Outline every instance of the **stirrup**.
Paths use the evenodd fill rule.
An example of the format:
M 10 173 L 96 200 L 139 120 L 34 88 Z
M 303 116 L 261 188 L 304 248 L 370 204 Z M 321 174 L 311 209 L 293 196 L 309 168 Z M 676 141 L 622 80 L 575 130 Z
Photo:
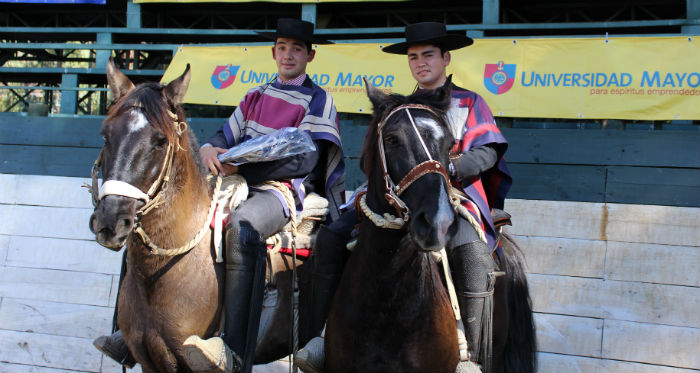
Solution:
M 120 364 L 125 366 L 130 369 L 132 369 L 136 363 L 136 362 L 128 349 L 122 336 L 121 331 L 118 331 L 108 336 L 100 336 L 93 341 L 93 345 L 102 353 Z
M 297 353 L 294 358 L 294 364 L 300 368 L 305 373 L 323 373 L 325 368 L 324 339 L 323 337 L 314 337 L 301 349 Z
M 230 350 L 221 337 L 215 337 L 205 340 L 198 336 L 194 335 L 187 338 L 183 344 L 183 354 L 187 364 L 193 372 L 210 373 L 236 373 L 240 372 L 242 365 L 241 359 L 231 350 Z
M 460 361 L 457 365 L 455 369 L 455 373 L 482 373 L 481 366 L 474 362 L 468 360 L 466 361 Z

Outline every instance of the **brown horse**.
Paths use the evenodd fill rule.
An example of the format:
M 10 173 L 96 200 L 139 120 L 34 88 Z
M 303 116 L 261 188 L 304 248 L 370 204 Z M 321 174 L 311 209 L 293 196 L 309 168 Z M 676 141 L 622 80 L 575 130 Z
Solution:
M 444 171 L 454 140 L 443 116 L 450 105 L 450 88 L 447 84 L 438 90 L 417 93 L 407 97 L 396 94 L 389 96 L 368 85 L 368 95 L 374 107 L 375 118 L 370 125 L 364 141 L 362 166 L 368 180 L 367 191 L 358 208 L 364 215 L 360 224 L 357 244 L 346 266 L 328 317 L 325 344 L 327 370 L 331 372 L 396 372 L 401 371 L 454 372 L 459 359 L 455 318 L 439 265 L 431 253 L 441 249 L 450 238 L 456 228 L 450 197 L 449 180 Z M 520 261 L 509 255 L 501 266 L 510 273 L 496 283 L 496 292 L 494 346 L 496 371 L 535 371 L 534 327 L 527 288 Z
M 126 244 L 127 269 L 119 290 L 117 321 L 129 350 L 145 372 L 190 372 L 183 357 L 182 342 L 192 334 L 208 339 L 219 329 L 222 307 L 223 265 L 215 263 L 216 254 L 212 244 L 211 218 L 213 187 L 206 179 L 206 171 L 202 165 L 193 133 L 186 126 L 184 112 L 180 106 L 190 80 L 189 66 L 183 74 L 166 86 L 156 83 L 146 83 L 136 86 L 109 61 L 107 68 L 107 77 L 115 102 L 102 126 L 105 143 L 96 167 L 101 165 L 104 182 L 97 197 L 96 173 L 93 177 L 93 192 L 96 206 L 89 222 L 99 244 L 116 251 Z M 267 333 L 259 338 L 255 362 L 268 362 L 289 354 L 288 337 L 289 307 L 291 300 L 290 258 L 277 255 L 270 260 L 268 279 L 277 284 L 279 301 L 273 307 L 276 311 L 267 325 Z

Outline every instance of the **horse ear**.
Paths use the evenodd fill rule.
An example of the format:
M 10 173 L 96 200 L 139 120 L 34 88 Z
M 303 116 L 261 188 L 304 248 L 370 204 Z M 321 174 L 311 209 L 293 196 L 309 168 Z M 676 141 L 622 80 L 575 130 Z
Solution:
M 185 70 L 182 75 L 177 78 L 169 83 L 164 89 L 165 94 L 171 101 L 174 105 L 178 105 L 182 103 L 190 82 L 191 74 L 190 68 L 190 64 L 188 63 Z
M 373 105 L 375 113 L 381 113 L 380 107 L 387 102 L 388 96 L 380 90 L 376 88 L 371 84 L 367 80 L 367 79 L 363 77 L 364 82 L 368 97 Z
M 109 87 L 112 93 L 114 102 L 118 101 L 121 97 L 127 94 L 130 90 L 134 88 L 134 84 L 130 80 L 128 77 L 119 70 L 111 57 L 110 58 L 106 67 L 106 73 Z

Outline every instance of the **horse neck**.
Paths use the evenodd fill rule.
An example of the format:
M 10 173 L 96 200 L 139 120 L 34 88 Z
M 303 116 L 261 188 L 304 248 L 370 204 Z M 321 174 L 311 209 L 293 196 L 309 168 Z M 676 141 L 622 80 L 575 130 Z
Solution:
M 209 186 L 194 159 L 196 155 L 186 146 L 175 153 L 173 167 L 170 180 L 162 191 L 162 205 L 152 210 L 141 219 L 142 226 L 154 243 L 158 246 L 165 249 L 172 249 L 180 247 L 190 242 L 206 223 L 211 201 Z M 147 253 L 151 250 L 144 245 L 139 238 L 133 237 L 132 244 L 140 244 L 143 248 L 140 252 L 150 257 L 155 257 Z

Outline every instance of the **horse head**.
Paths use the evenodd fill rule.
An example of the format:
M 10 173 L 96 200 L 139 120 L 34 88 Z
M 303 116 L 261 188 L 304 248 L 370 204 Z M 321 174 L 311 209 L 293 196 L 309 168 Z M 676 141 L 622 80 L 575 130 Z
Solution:
M 366 82 L 367 93 L 374 107 L 375 118 L 367 133 L 363 152 L 362 167 L 368 178 L 368 189 L 367 200 L 376 206 L 378 212 L 396 214 L 407 224 L 412 239 L 422 250 L 439 251 L 456 231 L 455 215 L 450 198 L 450 186 L 447 171 L 450 149 L 455 141 L 444 116 L 450 105 L 451 82 L 449 78 L 444 86 L 434 90 L 420 90 L 409 96 L 395 94 L 387 95 Z
M 124 244 L 145 210 L 158 206 L 161 193 L 168 181 L 177 176 L 171 171 L 177 150 L 189 145 L 190 137 L 182 134 L 186 129 L 183 110 L 179 107 L 186 92 L 190 78 L 189 64 L 182 75 L 167 85 L 156 83 L 146 83 L 135 86 L 110 60 L 107 65 L 107 80 L 113 96 L 114 103 L 102 125 L 101 132 L 104 138 L 104 146 L 94 166 L 102 168 L 103 183 L 97 192 L 97 170 L 93 170 L 93 199 L 95 206 L 89 225 L 99 244 L 118 251 Z

